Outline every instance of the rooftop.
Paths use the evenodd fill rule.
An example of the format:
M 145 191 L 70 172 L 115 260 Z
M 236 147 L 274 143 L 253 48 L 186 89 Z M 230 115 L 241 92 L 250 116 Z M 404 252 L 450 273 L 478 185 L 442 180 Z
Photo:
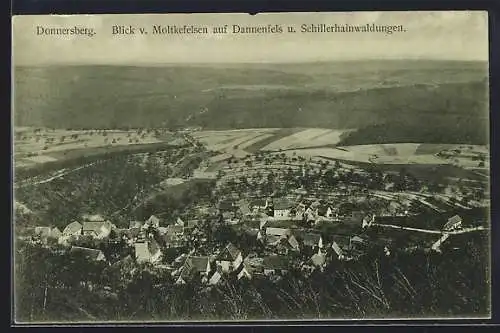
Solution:
M 34 231 L 35 233 L 35 235 L 37 235 L 43 238 L 50 237 L 58 238 L 61 234 L 60 230 L 58 228 L 42 227 L 36 227 Z
M 266 204 L 266 199 L 254 199 L 250 201 L 249 206 L 250 207 L 264 207 Z
M 84 222 L 82 227 L 83 231 L 93 231 L 100 232 L 102 229 L 103 228 L 110 230 L 111 228 L 112 227 L 110 222 Z
M 222 250 L 223 251 L 219 254 L 218 259 L 221 260 L 230 261 L 234 261 L 238 256 L 241 252 L 234 244 L 230 243 Z
M 185 228 L 181 225 L 168 225 L 166 228 L 166 234 L 169 234 L 174 235 L 179 233 L 183 233 L 184 229 Z
M 324 254 L 320 254 L 316 253 L 318 254 L 314 254 L 311 258 L 312 263 L 317 266 L 321 266 L 325 264 L 326 260 L 326 258 Z
M 154 225 L 159 225 L 160 221 L 160 219 L 154 215 L 151 215 L 147 221 L 146 222 L 146 223 Z
M 223 200 L 218 203 L 218 208 L 221 210 L 233 210 L 234 208 L 234 202 L 230 200 Z
M 293 208 L 294 204 L 288 199 L 284 198 L 279 198 L 281 199 L 277 199 L 273 200 L 273 208 L 276 210 L 282 210 L 289 209 Z
M 321 235 L 316 233 L 306 232 L 295 232 L 297 233 L 293 233 L 296 235 L 297 239 L 301 240 L 304 244 L 310 246 L 314 246 L 318 244 L 321 239 Z
M 72 246 L 70 253 L 84 256 L 90 259 L 98 259 L 99 255 L 103 254 L 101 250 L 83 247 L 76 246 Z
M 75 221 L 67 225 L 63 231 L 63 234 L 70 234 L 78 232 L 80 232 L 82 228 L 82 225 L 78 222 Z
M 84 221 L 95 222 L 104 222 L 105 220 L 103 216 L 98 214 L 85 214 L 82 216 L 82 220 Z
M 129 226 L 130 229 L 135 228 L 141 228 L 142 224 L 140 221 L 130 221 Z
M 210 258 L 207 256 L 192 256 L 186 259 L 187 264 L 193 267 L 194 271 L 199 272 L 205 272 L 210 261 Z
M 264 257 L 263 260 L 262 264 L 265 268 L 270 269 L 287 270 L 289 267 L 289 258 L 285 256 L 276 255 L 272 256 Z
M 291 230 L 290 229 L 280 228 L 271 227 L 267 227 L 266 230 L 266 235 L 284 236 L 288 236 L 291 234 Z

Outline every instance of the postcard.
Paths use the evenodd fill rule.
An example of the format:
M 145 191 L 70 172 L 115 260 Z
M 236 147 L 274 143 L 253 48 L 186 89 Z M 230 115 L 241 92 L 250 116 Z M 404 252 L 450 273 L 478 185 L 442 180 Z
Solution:
M 406 12 L 367 12 L 223 14 L 45 15 L 13 17 L 13 105 L 12 112 L 13 138 L 13 319 L 17 324 L 235 322 L 345 320 L 432 320 L 466 318 L 490 319 L 491 305 L 488 20 L 486 11 L 410 11 Z

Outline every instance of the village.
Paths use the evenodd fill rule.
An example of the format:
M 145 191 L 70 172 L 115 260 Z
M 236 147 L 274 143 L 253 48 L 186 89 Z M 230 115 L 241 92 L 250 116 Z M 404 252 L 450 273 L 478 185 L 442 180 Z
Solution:
M 298 154 L 275 153 L 262 151 L 254 154 L 238 154 L 237 146 L 228 151 L 209 151 L 187 131 L 181 135 L 194 148 L 164 153 L 139 155 L 142 167 L 155 166 L 167 177 L 154 192 L 152 188 L 142 196 L 147 200 L 165 191 L 176 192 L 177 185 L 196 180 L 215 182 L 209 198 L 199 198 L 176 215 L 162 213 L 160 208 L 144 220 L 119 221 L 102 214 L 85 214 L 67 224 L 64 228 L 49 226 L 30 227 L 20 238 L 47 248 L 111 266 L 130 261 L 146 267 L 153 267 L 168 273 L 178 286 L 192 282 L 202 287 L 217 285 L 226 280 L 265 279 L 271 281 L 280 281 L 292 270 L 306 277 L 314 272 L 319 273 L 340 263 L 354 263 L 365 255 L 389 257 L 400 251 L 408 253 L 419 252 L 439 254 L 457 247 L 452 241 L 455 235 L 484 230 L 484 221 L 476 221 L 457 212 L 485 207 L 488 198 L 480 182 L 449 181 L 446 186 L 434 181 L 423 181 L 404 171 L 388 171 L 372 165 L 365 166 L 316 158 L 306 158 Z
M 390 238 L 374 238 L 368 233 L 368 229 L 384 226 L 383 221 L 394 223 L 394 218 L 371 215 L 363 216 L 356 214 L 340 216 L 338 210 L 331 206 L 318 201 L 296 203 L 282 198 L 278 200 L 257 199 L 240 206 L 235 202 L 226 199 L 219 202 L 215 210 L 219 225 L 230 229 L 245 237 L 234 237 L 225 243 L 211 244 L 211 233 L 204 222 L 196 219 L 169 221 L 162 220 L 153 215 L 145 221 L 131 221 L 128 228 L 119 228 L 100 215 L 86 215 L 79 221 L 70 222 L 61 232 L 58 228 L 44 227 L 35 227 L 29 237 L 30 241 L 49 247 L 57 244 L 73 254 L 83 256 L 90 260 L 107 262 L 113 265 L 100 249 L 80 246 L 83 239 L 91 239 L 103 242 L 125 242 L 130 249 L 130 254 L 116 260 L 134 260 L 138 263 L 149 265 L 168 271 L 175 280 L 175 284 L 184 284 L 190 281 L 199 281 L 201 285 L 215 285 L 224 279 L 241 279 L 264 278 L 275 280 L 281 279 L 291 268 L 301 270 L 305 276 L 315 271 L 323 271 L 327 265 L 333 265 L 339 261 L 355 261 L 369 251 L 379 250 L 381 255 L 390 256 L 392 251 Z M 449 218 L 440 230 L 421 234 L 433 238 L 424 250 L 439 253 L 443 244 L 449 236 L 463 229 L 461 216 L 456 215 Z M 319 223 L 341 224 L 344 231 L 326 237 L 318 227 Z M 206 210 L 211 207 L 198 207 Z

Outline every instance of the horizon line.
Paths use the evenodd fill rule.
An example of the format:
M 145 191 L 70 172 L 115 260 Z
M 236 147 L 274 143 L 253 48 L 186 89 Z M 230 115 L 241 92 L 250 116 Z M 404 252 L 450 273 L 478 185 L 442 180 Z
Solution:
M 51 63 L 19 64 L 12 64 L 12 67 L 36 67 L 63 66 L 116 66 L 139 67 L 145 67 L 149 66 L 153 67 L 170 66 L 212 66 L 229 65 L 233 66 L 242 65 L 294 65 L 311 64 L 334 63 L 359 62 L 420 62 L 446 62 L 479 63 L 489 63 L 489 59 L 451 59 L 429 58 L 402 58 L 398 59 L 390 58 L 366 58 L 362 59 L 349 59 L 327 60 L 284 61 L 282 62 L 277 61 L 259 62 L 253 62 L 249 61 L 241 62 L 161 62 L 139 62 L 135 63 L 129 62 L 119 62 L 115 63 L 103 62 L 73 62 Z

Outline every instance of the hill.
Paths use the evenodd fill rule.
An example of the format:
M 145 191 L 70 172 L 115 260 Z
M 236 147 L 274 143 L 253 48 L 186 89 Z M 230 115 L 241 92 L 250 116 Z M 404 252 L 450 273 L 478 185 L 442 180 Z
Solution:
M 130 67 L 118 66 L 78 66 L 20 67 L 15 69 L 15 126 L 30 126 L 81 129 L 90 128 L 171 127 L 199 126 L 208 129 L 279 127 L 318 127 L 336 129 L 367 128 L 373 133 L 373 127 L 393 122 L 396 117 L 406 124 L 404 134 L 410 125 L 418 133 L 427 124 L 454 130 L 443 142 L 453 142 L 467 134 L 487 127 L 487 69 L 484 63 L 409 61 L 363 62 L 268 65 Z M 481 143 L 481 135 L 472 133 L 469 137 L 470 143 Z M 349 139 L 357 144 L 366 139 Z M 396 133 L 392 139 L 397 140 L 401 134 Z M 367 134 L 370 141 L 375 134 Z

